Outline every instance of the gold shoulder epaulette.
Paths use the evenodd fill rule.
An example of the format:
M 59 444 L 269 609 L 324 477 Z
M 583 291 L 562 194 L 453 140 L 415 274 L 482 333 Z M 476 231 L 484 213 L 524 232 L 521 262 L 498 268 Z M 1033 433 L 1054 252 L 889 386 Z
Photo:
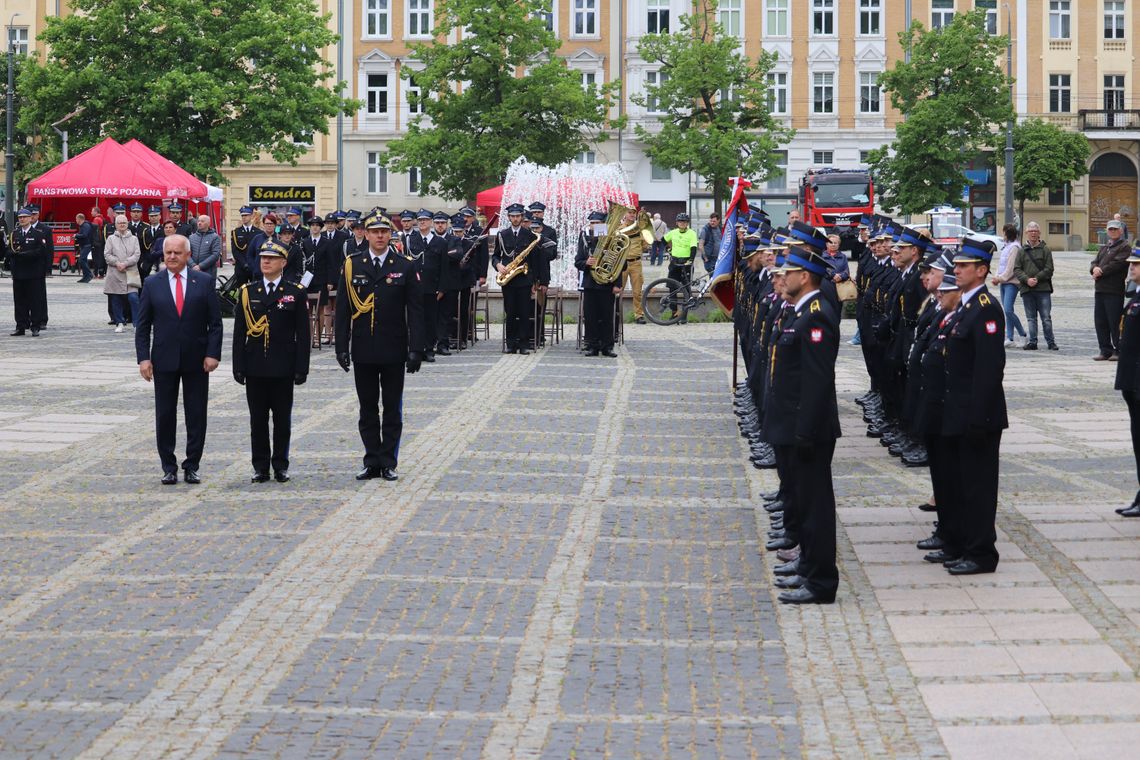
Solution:
M 987 306 L 990 304 L 990 300 L 989 296 L 985 293 L 980 293 L 978 301 L 981 306 Z
M 817 299 L 812 302 L 810 306 L 809 313 L 813 313 L 821 311 L 821 302 Z

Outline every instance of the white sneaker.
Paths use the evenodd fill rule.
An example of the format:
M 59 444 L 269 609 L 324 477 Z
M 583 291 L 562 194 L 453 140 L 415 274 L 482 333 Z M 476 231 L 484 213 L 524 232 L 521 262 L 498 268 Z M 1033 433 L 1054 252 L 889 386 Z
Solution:
M 1015 348 L 1020 345 L 1017 340 L 1010 340 L 1005 342 L 1005 348 Z
M 123 333 L 124 331 L 124 324 L 118 324 L 113 332 L 118 333 Z

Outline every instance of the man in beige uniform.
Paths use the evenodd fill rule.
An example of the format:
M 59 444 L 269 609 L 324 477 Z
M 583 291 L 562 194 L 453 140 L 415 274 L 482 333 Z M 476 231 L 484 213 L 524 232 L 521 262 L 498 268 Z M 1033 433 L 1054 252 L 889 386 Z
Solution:
M 642 257 L 645 247 L 641 234 L 629 234 L 629 244 L 627 250 L 627 265 L 622 280 L 623 290 L 627 280 L 630 284 L 633 292 L 633 304 L 635 320 L 639 324 L 645 324 L 642 293 L 644 282 L 642 263 Z M 639 215 L 636 210 L 632 209 L 624 215 L 622 222 L 623 228 L 636 224 Z

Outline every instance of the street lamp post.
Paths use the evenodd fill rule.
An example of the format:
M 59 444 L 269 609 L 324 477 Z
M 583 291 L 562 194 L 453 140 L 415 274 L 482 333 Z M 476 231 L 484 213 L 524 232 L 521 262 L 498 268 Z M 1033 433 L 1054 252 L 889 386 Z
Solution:
M 1004 181 L 1005 199 L 1004 209 L 1006 224 L 1014 224 L 1014 151 L 1013 140 L 1014 118 L 1012 114 L 1006 125 L 1005 168 Z M 1012 14 L 1008 3 L 1003 3 L 1007 16 L 1007 76 L 1009 80 L 1009 89 L 1011 113 L 1015 103 L 1012 70 L 1012 47 L 1011 18 Z
M 8 36 L 7 55 L 6 127 L 7 131 L 6 140 L 5 219 L 8 230 L 14 229 L 13 207 L 14 197 L 14 148 L 13 144 L 14 132 L 14 71 L 15 41 L 12 32 L 15 18 L 22 15 L 18 12 L 11 15 L 7 29 Z

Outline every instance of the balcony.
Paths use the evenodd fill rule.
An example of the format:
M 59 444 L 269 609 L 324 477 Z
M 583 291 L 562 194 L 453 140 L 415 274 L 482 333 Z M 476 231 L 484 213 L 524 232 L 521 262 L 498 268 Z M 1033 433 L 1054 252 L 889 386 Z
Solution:
M 1078 113 L 1078 126 L 1081 131 L 1100 131 L 1104 130 L 1140 132 L 1140 110 L 1100 110 L 1080 109 Z

